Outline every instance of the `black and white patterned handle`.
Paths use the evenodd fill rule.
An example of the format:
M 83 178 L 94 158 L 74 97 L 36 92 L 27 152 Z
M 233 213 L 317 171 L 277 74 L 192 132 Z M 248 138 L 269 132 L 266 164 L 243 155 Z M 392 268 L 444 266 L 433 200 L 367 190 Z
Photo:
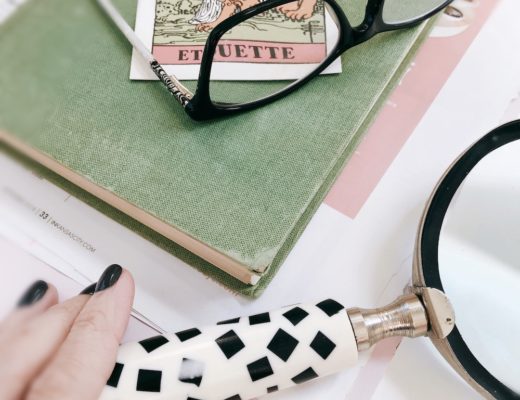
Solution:
M 295 305 L 271 312 L 223 321 L 214 326 L 201 329 L 196 328 L 121 346 L 116 366 L 102 395 L 101 400 L 142 400 L 147 399 L 178 400 L 248 400 L 348 368 L 356 363 L 358 354 L 355 337 L 346 311 L 343 306 L 333 300 L 326 300 L 315 305 Z

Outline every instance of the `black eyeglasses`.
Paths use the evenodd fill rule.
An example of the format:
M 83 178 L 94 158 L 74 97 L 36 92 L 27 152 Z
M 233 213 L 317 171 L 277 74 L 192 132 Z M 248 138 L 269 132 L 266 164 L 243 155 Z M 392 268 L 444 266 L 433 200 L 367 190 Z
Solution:
M 344 12 L 335 0 L 235 0 L 230 2 L 232 9 L 226 9 L 226 2 L 219 0 L 201 0 L 206 10 L 214 17 L 208 18 L 208 13 L 198 16 L 198 21 L 190 21 L 198 31 L 210 31 L 200 59 L 200 69 L 195 93 L 190 92 L 174 75 L 169 75 L 142 42 L 109 0 L 97 0 L 102 7 L 134 47 L 149 64 L 152 70 L 191 117 L 196 120 L 206 120 L 254 109 L 282 98 L 299 88 L 324 71 L 347 50 L 364 42 L 379 33 L 412 27 L 429 18 L 450 4 L 454 0 L 368 0 L 363 21 L 357 26 L 352 26 Z M 264 75 L 266 70 L 272 71 L 268 82 L 255 80 Z M 233 75 L 254 80 L 230 81 L 225 78 Z M 186 50 L 182 57 L 189 59 L 190 50 Z

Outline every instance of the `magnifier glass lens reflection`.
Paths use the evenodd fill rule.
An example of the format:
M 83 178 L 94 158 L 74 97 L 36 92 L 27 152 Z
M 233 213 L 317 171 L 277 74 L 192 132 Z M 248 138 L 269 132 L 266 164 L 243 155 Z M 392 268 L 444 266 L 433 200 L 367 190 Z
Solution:
M 443 223 L 439 244 L 439 270 L 443 286 L 455 310 L 458 330 L 472 353 L 491 374 L 515 392 L 520 393 L 520 197 L 520 140 L 501 146 L 483 158 L 468 175 L 453 198 Z

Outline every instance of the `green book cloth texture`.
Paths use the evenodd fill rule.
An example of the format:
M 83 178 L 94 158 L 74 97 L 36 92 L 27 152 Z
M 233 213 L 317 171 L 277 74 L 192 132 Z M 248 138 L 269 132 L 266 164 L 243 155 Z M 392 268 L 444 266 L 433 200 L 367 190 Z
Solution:
M 383 34 L 343 55 L 343 74 L 318 77 L 293 95 L 255 111 L 225 119 L 201 123 L 190 120 L 160 83 L 129 81 L 131 48 L 93 0 L 32 0 L 0 28 L 0 128 L 93 183 L 233 260 L 262 277 L 255 286 L 244 284 L 150 229 L 43 168 L 38 168 L 42 175 L 230 288 L 247 296 L 258 296 L 271 280 L 321 202 L 388 93 L 398 80 L 427 30 L 426 25 L 410 30 Z M 341 0 L 342 4 L 354 22 L 362 20 L 365 2 Z M 132 25 L 135 18 L 136 2 L 119 0 L 115 2 Z

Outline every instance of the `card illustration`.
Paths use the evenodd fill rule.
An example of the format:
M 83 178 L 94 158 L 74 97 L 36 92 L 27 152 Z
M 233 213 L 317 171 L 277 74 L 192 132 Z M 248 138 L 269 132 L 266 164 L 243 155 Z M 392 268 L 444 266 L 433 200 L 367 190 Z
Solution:
M 318 63 L 326 57 L 325 18 L 323 2 L 315 0 L 303 0 L 269 10 L 234 27 L 224 35 L 218 46 L 215 61 L 222 62 L 270 63 Z M 235 13 L 258 3 L 258 0 L 157 0 L 153 52 L 161 64 L 196 64 L 200 63 L 204 45 L 209 32 L 218 24 Z

